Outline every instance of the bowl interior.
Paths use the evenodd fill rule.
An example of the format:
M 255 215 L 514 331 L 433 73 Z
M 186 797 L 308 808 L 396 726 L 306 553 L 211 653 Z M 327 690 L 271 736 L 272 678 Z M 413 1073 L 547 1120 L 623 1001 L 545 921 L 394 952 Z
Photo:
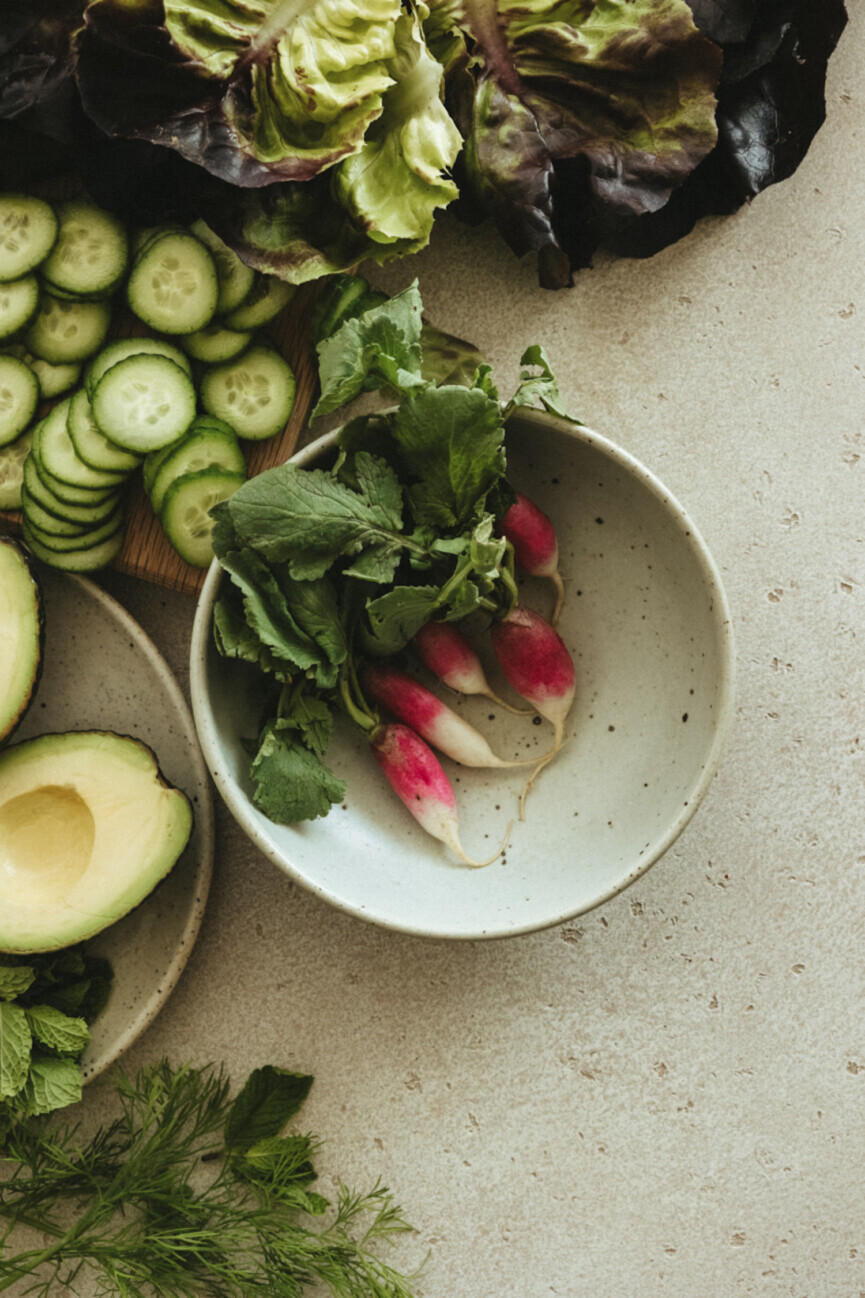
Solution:
M 258 846 L 294 878 L 344 910 L 390 927 L 432 936 L 471 937 L 506 935 L 537 929 L 585 911 L 620 890 L 659 857 L 686 824 L 713 775 L 732 699 L 732 646 L 726 602 L 714 566 L 688 517 L 651 474 L 608 442 L 585 429 L 573 430 L 546 416 L 529 412 L 508 425 L 509 479 L 547 511 L 556 526 L 567 595 L 559 629 L 577 664 L 578 692 L 567 729 L 569 743 L 539 779 L 528 800 L 526 821 L 515 823 L 506 853 L 485 869 L 467 870 L 418 827 L 387 786 L 360 733 L 338 723 L 327 761 L 348 783 L 348 797 L 323 820 L 290 827 L 273 825 L 252 806 L 245 739 L 254 734 L 260 706 L 255 674 L 218 656 L 209 631 L 211 608 L 222 575 L 212 569 L 199 607 L 193 649 L 193 701 L 206 758 L 227 804 Z M 473 857 L 489 856 L 515 814 L 524 772 L 467 770 L 443 759 L 458 794 L 464 846 Z M 550 744 L 551 726 L 509 714 L 489 701 L 448 696 L 447 701 L 486 734 L 495 750 L 508 757 L 541 755 Z M 547 616 L 552 605 L 552 584 L 528 579 L 521 588 L 523 600 Z M 480 625 L 474 638 L 495 687 L 516 702 L 501 680 Z

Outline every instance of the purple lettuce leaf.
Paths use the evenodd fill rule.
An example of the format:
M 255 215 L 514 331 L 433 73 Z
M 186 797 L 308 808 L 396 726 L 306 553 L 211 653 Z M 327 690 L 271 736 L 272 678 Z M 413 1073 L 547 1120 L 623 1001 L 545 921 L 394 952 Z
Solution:
M 648 257 L 689 233 L 701 216 L 731 214 L 766 188 L 788 178 L 796 171 L 825 118 L 825 80 L 828 61 L 848 20 L 843 0 L 822 0 L 818 6 L 807 0 L 689 0 L 698 26 L 715 40 L 732 39 L 724 48 L 724 69 L 719 94 L 717 147 L 673 196 L 664 209 L 613 232 L 606 245 L 621 255 Z
M 468 37 L 472 58 L 481 64 L 471 110 L 464 169 L 472 200 L 491 215 L 516 253 L 538 252 L 542 284 L 555 288 L 571 282 L 571 268 L 587 264 L 606 229 L 663 207 L 673 192 L 713 148 L 717 139 L 715 93 L 721 72 L 721 51 L 697 31 L 685 0 L 637 0 L 623 7 L 617 0 L 578 0 L 532 8 L 484 0 L 463 0 L 461 24 Z M 451 111 L 464 112 L 464 91 Z

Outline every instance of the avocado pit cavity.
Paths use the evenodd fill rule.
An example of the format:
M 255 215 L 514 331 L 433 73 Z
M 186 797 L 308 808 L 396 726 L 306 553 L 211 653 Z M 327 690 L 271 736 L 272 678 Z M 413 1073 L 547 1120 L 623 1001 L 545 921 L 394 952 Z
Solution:
M 48 784 L 11 798 L 0 807 L 0 878 L 4 895 L 10 900 L 33 906 L 51 906 L 64 899 L 75 883 L 83 876 L 91 860 L 96 830 L 93 814 L 78 792 L 69 785 Z

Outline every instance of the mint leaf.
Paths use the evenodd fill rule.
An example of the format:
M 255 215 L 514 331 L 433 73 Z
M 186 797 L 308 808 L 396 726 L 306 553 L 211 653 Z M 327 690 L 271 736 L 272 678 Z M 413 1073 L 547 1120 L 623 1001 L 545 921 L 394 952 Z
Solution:
M 6 1002 L 0 1002 L 0 1100 L 9 1099 L 17 1095 L 27 1081 L 32 1043 L 32 1036 L 25 1011 L 17 1006 Z
M 400 391 L 421 383 L 421 299 L 416 280 L 408 289 L 357 317 L 347 320 L 331 337 L 318 344 L 319 374 L 322 395 L 312 414 L 313 419 L 328 414 L 346 404 L 363 391 L 388 386 Z
M 357 492 L 337 481 L 332 474 L 322 470 L 303 470 L 288 462 L 250 480 L 227 503 L 238 539 L 260 551 L 270 561 L 288 563 L 290 575 L 299 581 L 320 578 L 338 558 L 372 548 L 392 557 L 395 565 L 401 550 L 402 498 L 397 476 L 387 464 L 364 452 L 356 456 L 359 487 Z
M 36 977 L 35 970 L 30 966 L 25 965 L 17 966 L 0 965 L 0 1000 L 11 1001 L 24 994 L 32 985 Z
M 393 654 L 402 649 L 431 617 L 438 605 L 440 591 L 438 586 L 399 586 L 368 603 L 367 612 L 370 628 L 377 652 L 384 656 Z
M 521 384 L 507 405 L 506 418 L 518 407 L 531 405 L 538 400 L 546 410 L 575 425 L 582 426 L 580 421 L 570 416 L 566 409 L 544 348 L 537 344 L 527 348 L 521 358 L 520 365 L 540 368 L 540 374 L 534 375 L 529 371 L 521 371 Z
M 252 1072 L 247 1082 L 232 1104 L 224 1129 L 225 1146 L 228 1150 L 245 1154 L 263 1140 L 279 1136 L 289 1119 L 296 1114 L 307 1097 L 313 1081 L 312 1076 L 293 1073 L 273 1066 L 265 1066 Z
M 39 1006 L 25 1010 L 27 1019 L 33 1038 L 45 1046 L 61 1054 L 76 1057 L 80 1055 L 90 1040 L 90 1034 L 83 1018 L 73 1018 L 50 1006 Z
M 253 802 L 268 818 L 277 823 L 290 824 L 327 815 L 332 804 L 340 802 L 345 795 L 346 785 L 310 749 L 270 723 L 265 729 L 258 752 L 252 763 L 251 773 L 254 784 Z
M 32 1060 L 28 1077 L 20 1099 L 26 1113 L 35 1116 L 49 1113 L 80 1101 L 82 1094 L 82 1078 L 76 1062 L 69 1058 L 38 1057 Z
M 392 432 L 401 449 L 404 469 L 416 482 L 409 491 L 417 524 L 444 529 L 464 528 L 478 511 L 487 493 L 504 472 L 505 464 L 502 415 L 497 401 L 479 389 L 450 386 L 427 387 L 407 393 L 395 415 Z

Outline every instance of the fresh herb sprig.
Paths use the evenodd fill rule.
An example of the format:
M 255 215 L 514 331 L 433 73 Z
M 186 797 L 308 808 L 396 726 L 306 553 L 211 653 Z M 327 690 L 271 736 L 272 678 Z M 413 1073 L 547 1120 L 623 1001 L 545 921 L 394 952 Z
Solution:
M 85 953 L 78 946 L 58 952 L 24 957 L 0 956 L 0 1139 L 8 1123 L 18 1116 L 44 1114 L 80 1100 L 82 1083 L 78 1062 L 90 1038 L 88 1027 L 105 1006 L 113 975 L 108 961 Z
M 421 297 L 416 283 L 391 299 L 369 294 L 365 281 L 344 275 L 323 296 L 316 319 L 321 392 L 313 417 L 334 413 L 365 391 L 378 390 L 397 404 L 392 411 L 353 418 L 342 430 L 332 466 L 307 470 L 289 462 L 253 478 L 215 511 L 214 550 L 232 583 L 215 605 L 213 636 L 222 655 L 253 663 L 273 685 L 251 768 L 255 804 L 271 819 L 284 823 L 324 816 L 347 789 L 323 761 L 337 706 L 371 736 L 380 722 L 358 684 L 362 659 L 397 655 L 428 620 L 459 621 L 475 611 L 503 618 L 517 602 L 513 549 L 495 526 L 515 498 L 506 481 L 505 422 L 517 407 L 536 402 L 566 418 L 545 351 L 537 345 L 524 352 L 519 387 L 504 408 L 488 367 L 473 347 L 423 325 Z
M 86 1141 L 77 1127 L 36 1120 L 14 1124 L 0 1145 L 0 1168 L 9 1174 L 0 1184 L 0 1216 L 8 1225 L 0 1234 L 0 1293 L 20 1282 L 30 1282 L 26 1293 L 46 1298 L 60 1289 L 77 1295 L 95 1284 L 97 1293 L 125 1298 L 263 1298 L 296 1298 L 313 1285 L 324 1285 L 335 1298 L 412 1298 L 408 1279 L 388 1265 L 374 1250 L 411 1230 L 383 1185 L 361 1195 L 340 1186 L 335 1206 L 309 1188 L 316 1176 L 312 1160 L 319 1146 L 313 1136 L 280 1134 L 307 1097 L 313 1078 L 269 1066 L 255 1071 L 233 1101 L 223 1070 L 171 1067 L 164 1061 L 131 1078 L 119 1071 L 113 1080 L 121 1114 Z M 28 1227 L 49 1238 L 41 1246 L 13 1253 L 16 1227 Z M 330 1220 L 317 1230 L 308 1221 L 330 1214 Z

